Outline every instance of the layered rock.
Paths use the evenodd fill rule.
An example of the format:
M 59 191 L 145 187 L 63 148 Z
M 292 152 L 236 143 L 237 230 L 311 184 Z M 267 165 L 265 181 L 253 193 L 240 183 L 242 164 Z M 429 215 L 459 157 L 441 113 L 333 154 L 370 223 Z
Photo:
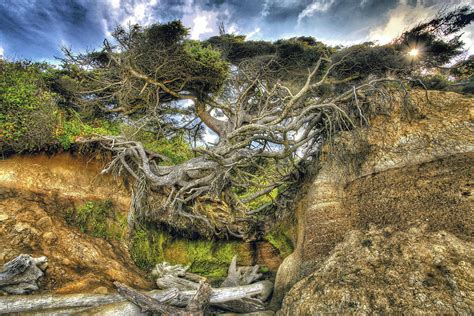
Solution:
M 381 229 L 372 228 L 368 232 L 352 231 L 333 251 L 316 272 L 295 285 L 285 298 L 283 307 L 277 315 L 314 315 L 323 313 L 360 314 L 472 314 L 474 298 L 474 273 L 473 266 L 474 250 L 472 244 L 446 232 L 428 232 L 424 226 L 401 231 L 393 227 Z
M 320 268 L 338 243 L 342 241 L 348 232 L 355 229 L 363 231 L 373 224 L 378 230 L 388 225 L 400 230 L 426 223 L 427 231 L 444 230 L 467 242 L 472 242 L 474 227 L 472 221 L 472 181 L 469 176 L 474 170 L 473 162 L 474 154 L 474 100 L 454 93 L 430 91 L 428 101 L 424 93 L 416 92 L 412 95 L 415 112 L 408 113 L 402 102 L 395 102 L 390 115 L 378 116 L 371 120 L 370 128 L 339 134 L 333 145 L 327 147 L 320 160 L 320 168 L 314 179 L 306 185 L 307 192 L 296 207 L 298 222 L 298 240 L 294 253 L 285 259 L 278 271 L 273 304 L 277 305 L 294 284 Z M 292 291 L 294 297 L 305 295 L 304 287 L 295 287 Z M 285 301 L 284 309 L 289 310 L 295 301 Z

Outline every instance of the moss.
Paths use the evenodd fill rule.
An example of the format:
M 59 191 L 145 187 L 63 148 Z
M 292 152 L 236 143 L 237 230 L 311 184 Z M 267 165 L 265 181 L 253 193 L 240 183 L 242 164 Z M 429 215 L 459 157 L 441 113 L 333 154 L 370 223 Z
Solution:
M 126 216 L 115 211 L 112 201 L 108 200 L 100 200 L 98 201 L 89 201 L 77 208 L 68 210 L 65 217 L 68 224 L 78 227 L 82 232 L 95 237 L 103 238 L 109 240 L 120 240 L 124 238 L 126 230 Z
M 283 230 L 279 229 L 275 229 L 267 233 L 264 237 L 265 241 L 266 240 L 274 247 L 278 250 L 282 258 L 286 257 L 292 253 L 294 249 L 293 244 L 291 240 Z
M 192 240 L 181 238 L 174 238 L 170 234 L 148 227 L 136 231 L 133 236 L 130 245 L 130 254 L 135 263 L 141 268 L 149 270 L 157 263 L 164 261 L 174 264 L 190 265 L 190 272 L 196 273 L 211 278 L 221 278 L 226 276 L 228 267 L 234 255 L 238 254 L 240 248 L 238 242 L 226 241 Z
M 236 254 L 236 242 L 223 242 L 215 243 L 211 241 L 206 241 L 201 240 L 197 241 L 188 241 L 187 257 L 188 261 L 192 263 L 189 271 L 210 277 L 226 277 L 228 268 L 233 256 Z
M 163 261 L 163 244 L 165 240 L 165 236 L 161 233 L 155 231 L 151 231 L 143 229 L 138 229 L 140 230 L 135 231 L 131 240 L 130 247 L 130 253 L 131 257 L 137 266 L 143 269 L 149 270 L 157 263 Z

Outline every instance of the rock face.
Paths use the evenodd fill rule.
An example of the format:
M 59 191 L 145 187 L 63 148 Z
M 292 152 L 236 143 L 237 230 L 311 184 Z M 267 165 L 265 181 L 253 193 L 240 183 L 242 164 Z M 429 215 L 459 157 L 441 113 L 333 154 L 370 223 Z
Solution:
M 132 262 L 124 245 L 116 241 L 108 241 L 81 233 L 79 229 L 68 226 L 64 219 L 65 212 L 88 200 L 105 199 L 112 199 L 121 211 L 128 211 L 129 193 L 118 183 L 110 177 L 98 176 L 101 167 L 98 163 L 67 154 L 60 154 L 51 159 L 45 155 L 14 157 L 0 162 L 0 265 L 23 253 L 39 256 L 47 256 L 49 265 L 44 276 L 40 283 L 40 290 L 44 292 L 69 293 L 91 292 L 100 287 L 113 288 L 112 281 L 117 280 L 141 288 L 148 288 L 152 286 L 144 277 L 143 273 Z
M 473 268 L 474 249 L 471 243 L 458 238 L 451 233 L 443 232 L 428 232 L 421 228 L 411 228 L 404 232 L 392 227 L 381 229 L 372 229 L 367 232 L 353 231 L 347 235 L 343 242 L 337 245 L 330 256 L 317 271 L 295 285 L 285 298 L 282 309 L 277 315 L 314 315 L 322 313 L 363 314 L 469 314 L 473 313 L 474 291 L 474 272 Z
M 425 225 L 428 233 L 443 230 L 472 245 L 474 228 L 472 221 L 473 198 L 472 193 L 474 185 L 470 176 L 474 173 L 474 100 L 454 93 L 430 91 L 428 102 L 423 92 L 412 94 L 416 112 L 409 117 L 400 102 L 396 102 L 390 115 L 376 117 L 371 120 L 369 129 L 340 133 L 331 147 L 326 149 L 319 162 L 319 170 L 314 179 L 306 185 L 306 194 L 298 203 L 296 210 L 298 225 L 297 244 L 294 253 L 285 259 L 278 271 L 273 304 L 278 305 L 294 284 L 326 265 L 326 260 L 338 243 L 342 242 L 349 231 L 356 230 L 363 232 L 371 225 L 377 230 L 389 226 L 396 230 L 404 231 L 410 227 Z M 312 295 L 305 292 L 304 287 L 295 287 L 292 291 L 295 300 L 286 300 L 283 309 L 288 312 L 293 305 L 297 307 L 296 296 Z

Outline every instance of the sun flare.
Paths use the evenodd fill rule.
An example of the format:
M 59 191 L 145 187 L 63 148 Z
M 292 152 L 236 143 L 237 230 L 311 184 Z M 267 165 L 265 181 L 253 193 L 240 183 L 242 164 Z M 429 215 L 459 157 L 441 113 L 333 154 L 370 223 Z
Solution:
M 411 49 L 408 53 L 409 56 L 413 58 L 417 57 L 419 53 L 419 50 L 416 48 L 412 48 L 414 49 Z

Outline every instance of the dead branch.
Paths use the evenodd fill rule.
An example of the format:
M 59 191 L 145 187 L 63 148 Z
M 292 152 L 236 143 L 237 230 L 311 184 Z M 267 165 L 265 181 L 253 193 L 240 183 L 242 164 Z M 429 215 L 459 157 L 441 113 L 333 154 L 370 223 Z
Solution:
M 114 282 L 115 287 L 116 286 L 119 293 L 121 295 L 125 298 L 141 308 L 143 312 L 150 312 L 164 314 L 177 314 L 181 311 L 178 308 L 170 306 L 166 304 L 145 294 L 143 294 L 119 282 Z M 173 298 L 178 295 L 176 292 L 174 297 L 170 297 L 168 300 Z

